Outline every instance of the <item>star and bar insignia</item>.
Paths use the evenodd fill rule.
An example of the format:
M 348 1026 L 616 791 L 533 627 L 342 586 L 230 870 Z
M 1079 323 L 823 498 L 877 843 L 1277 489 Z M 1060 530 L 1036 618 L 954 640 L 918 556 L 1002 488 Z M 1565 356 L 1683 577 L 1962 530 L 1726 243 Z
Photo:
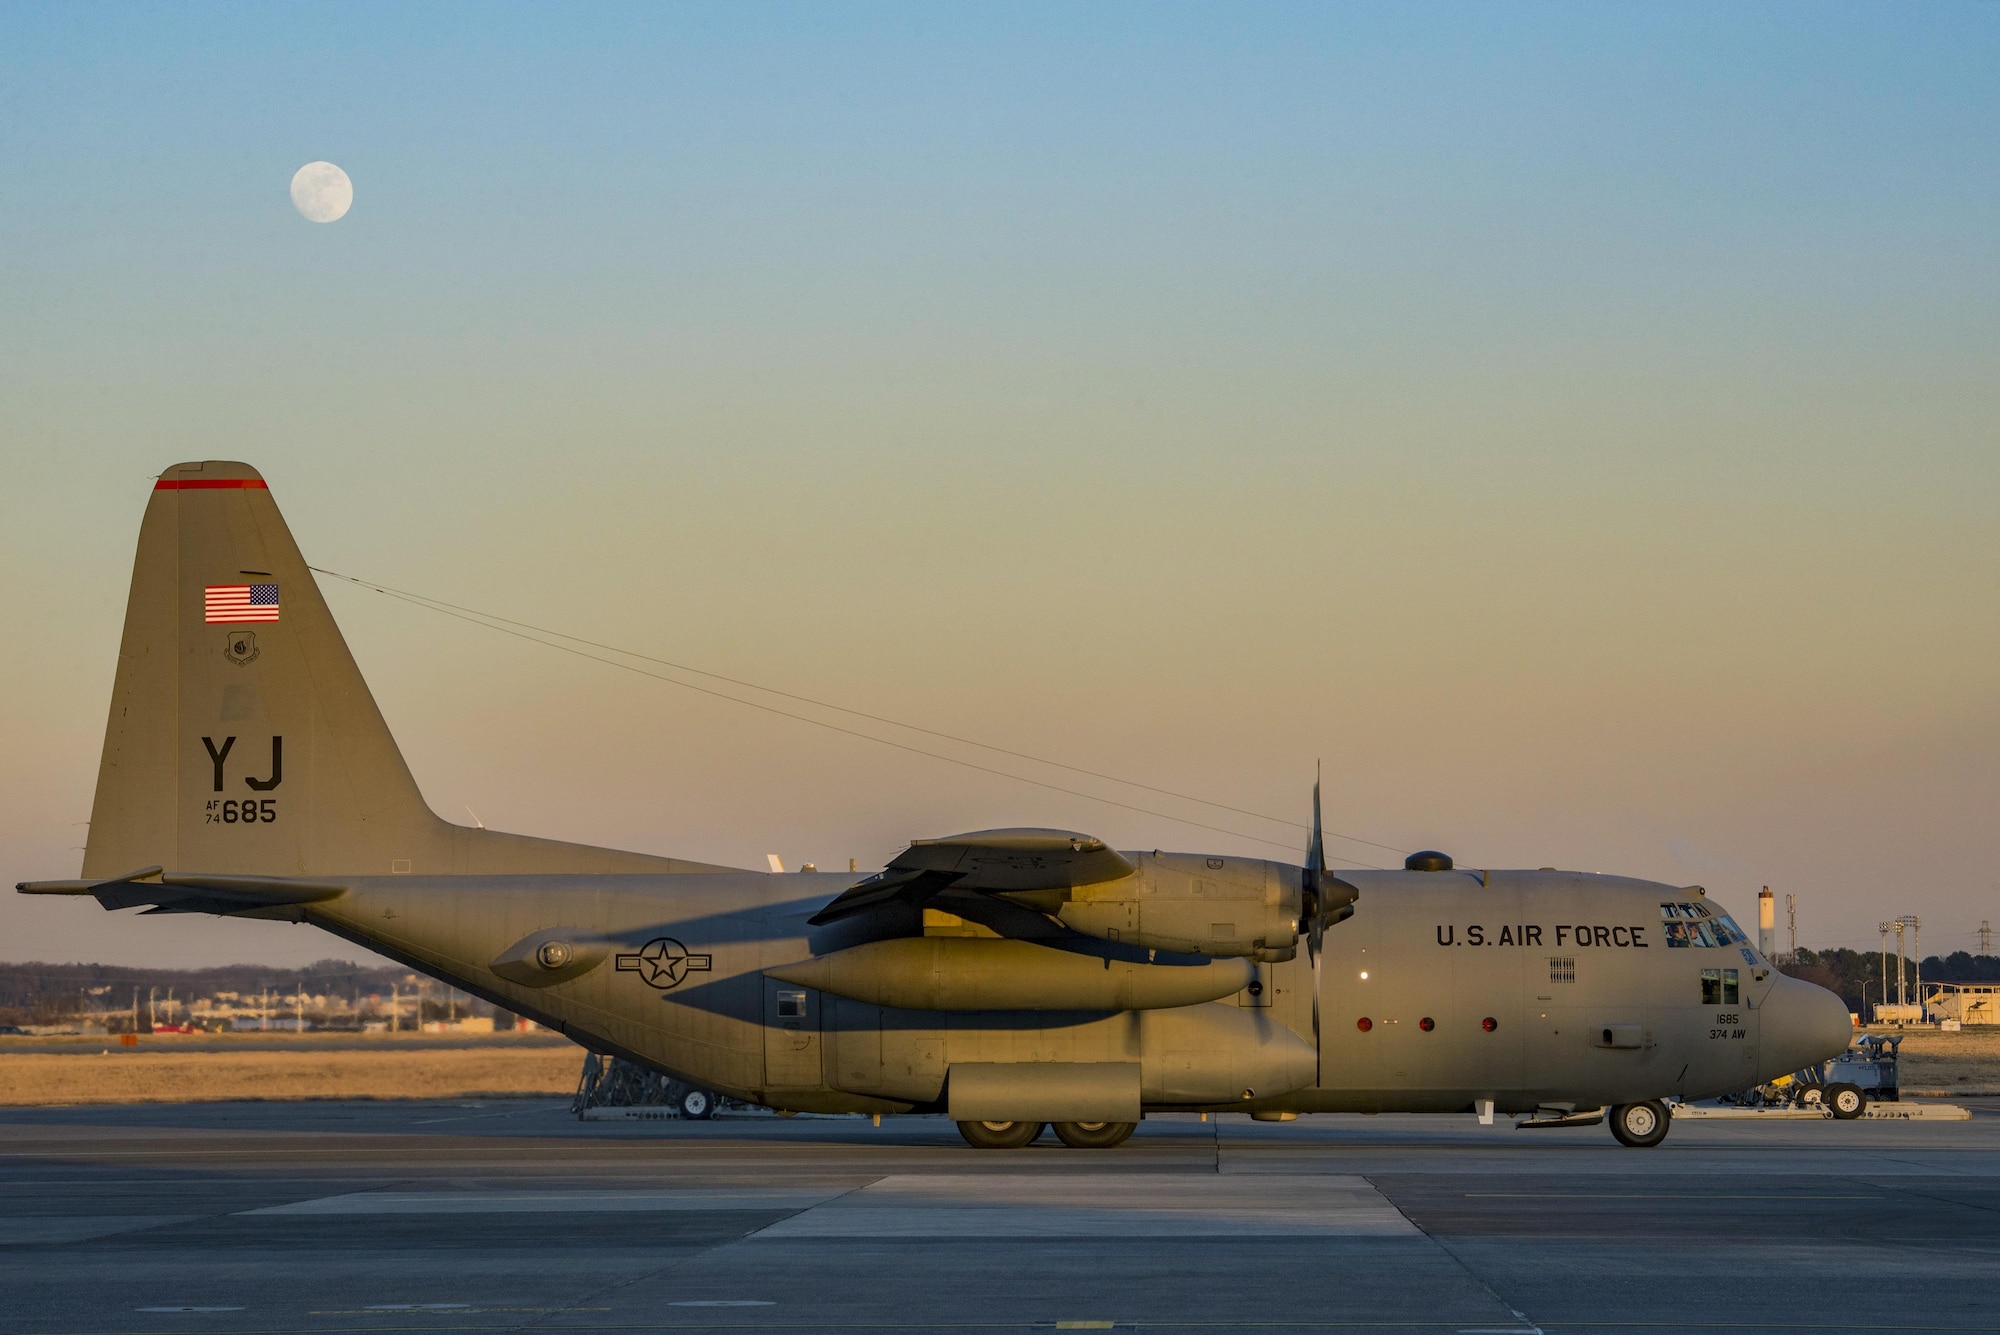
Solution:
M 691 954 L 681 942 L 668 936 L 650 940 L 637 952 L 616 954 L 615 970 L 640 972 L 643 982 L 656 989 L 667 990 L 679 985 L 690 971 L 708 971 L 712 969 L 712 956 L 708 954 Z

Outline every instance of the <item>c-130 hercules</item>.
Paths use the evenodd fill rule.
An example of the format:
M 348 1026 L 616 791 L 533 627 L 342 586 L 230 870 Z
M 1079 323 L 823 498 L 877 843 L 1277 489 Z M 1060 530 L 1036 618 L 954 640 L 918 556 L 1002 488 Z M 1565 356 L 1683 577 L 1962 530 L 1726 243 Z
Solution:
M 1603 1116 L 1625 1145 L 1656 1145 L 1668 1130 L 1665 1096 L 1693 1098 L 1747 1086 L 1840 1053 L 1852 1033 L 1844 1004 L 1829 991 L 1780 975 L 1701 889 L 1577 872 L 1458 870 L 1440 853 L 1412 855 L 1403 871 L 1328 871 L 1317 820 L 1304 866 L 1227 856 L 1113 850 L 1087 835 L 1044 829 L 995 830 L 915 842 L 877 875 L 770 874 L 456 826 L 428 809 L 261 476 L 241 462 L 176 464 L 157 480 L 142 525 L 81 880 L 21 884 L 23 893 L 92 895 L 104 906 L 307 922 L 560 1031 L 587 1047 L 779 1111 L 948 1114 L 975 1147 L 1026 1146 L 1050 1123 L 1069 1146 L 1114 1147 L 1147 1112 L 1408 1112 L 1529 1114 L 1527 1125 L 1573 1125 Z

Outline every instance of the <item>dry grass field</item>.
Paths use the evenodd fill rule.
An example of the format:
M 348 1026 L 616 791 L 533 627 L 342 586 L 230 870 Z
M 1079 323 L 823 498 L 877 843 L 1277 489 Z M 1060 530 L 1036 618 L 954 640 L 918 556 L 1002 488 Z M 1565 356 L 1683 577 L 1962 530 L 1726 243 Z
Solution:
M 1954 1033 L 1920 1031 L 1909 1034 L 1900 1046 L 1899 1073 L 1902 1088 L 1912 1090 L 2000 1090 L 2000 1030 L 1983 1027 Z
M 73 1053 L 0 1053 L 0 1105 L 331 1099 L 429 1099 L 480 1096 L 568 1095 L 576 1088 L 583 1052 L 574 1046 L 519 1046 L 497 1043 L 472 1048 L 412 1049 L 384 1043 L 383 1050 L 270 1050 L 178 1052 L 156 1048 L 93 1047 Z

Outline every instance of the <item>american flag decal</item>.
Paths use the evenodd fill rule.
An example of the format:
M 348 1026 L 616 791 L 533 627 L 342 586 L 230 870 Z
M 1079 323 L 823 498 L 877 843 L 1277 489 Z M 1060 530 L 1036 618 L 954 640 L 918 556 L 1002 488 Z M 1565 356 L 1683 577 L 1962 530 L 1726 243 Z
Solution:
M 279 622 L 279 587 L 275 582 L 243 585 L 206 586 L 204 592 L 204 619 L 206 623 Z

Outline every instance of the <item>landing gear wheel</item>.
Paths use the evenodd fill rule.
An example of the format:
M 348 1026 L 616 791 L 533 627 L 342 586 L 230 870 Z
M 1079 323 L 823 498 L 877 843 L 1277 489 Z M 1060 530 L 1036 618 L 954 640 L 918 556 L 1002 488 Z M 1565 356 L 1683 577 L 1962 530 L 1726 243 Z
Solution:
M 1823 1103 L 1823 1090 L 1817 1087 L 1808 1087 L 1797 1095 L 1797 1102 L 1799 1106 L 1810 1109 L 1819 1109 Z
M 1835 1119 L 1850 1120 L 1862 1117 L 1867 1101 L 1862 1091 L 1852 1084 L 1838 1083 L 1827 1087 L 1825 1094 L 1825 1103 Z
M 1068 1147 L 1080 1149 L 1109 1149 L 1124 1143 L 1136 1130 L 1136 1123 L 1112 1122 L 1056 1122 L 1054 1126 L 1057 1137 Z
M 1046 1125 L 1039 1121 L 959 1121 L 957 1126 L 962 1137 L 975 1148 L 988 1149 L 1008 1149 L 1025 1147 L 1039 1137 Z
M 715 1098 L 710 1092 L 699 1088 L 690 1088 L 682 1093 L 677 1103 L 678 1112 L 683 1119 L 694 1120 L 706 1120 L 712 1117 L 715 1109 Z
M 1658 1099 L 1616 1106 L 1611 1109 L 1608 1120 L 1613 1135 L 1624 1146 L 1641 1148 L 1656 1146 L 1665 1138 L 1670 1125 L 1670 1117 L 1664 1105 Z

